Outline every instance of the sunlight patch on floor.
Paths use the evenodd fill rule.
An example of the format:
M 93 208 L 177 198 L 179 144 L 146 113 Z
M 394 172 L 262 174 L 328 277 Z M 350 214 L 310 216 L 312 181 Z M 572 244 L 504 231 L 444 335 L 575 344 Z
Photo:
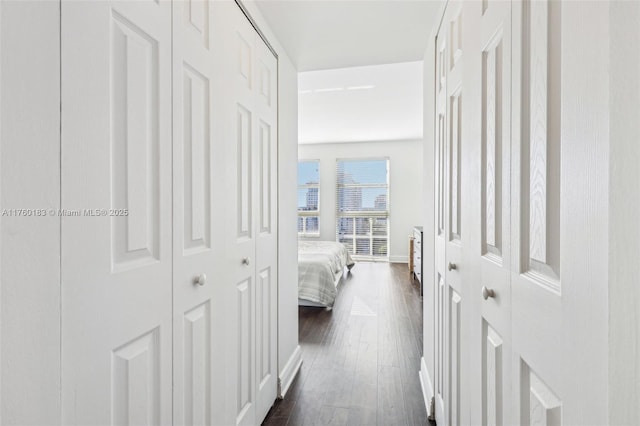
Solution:
M 376 312 L 370 307 L 360 298 L 356 296 L 353 302 L 350 314 L 352 316 L 377 316 Z

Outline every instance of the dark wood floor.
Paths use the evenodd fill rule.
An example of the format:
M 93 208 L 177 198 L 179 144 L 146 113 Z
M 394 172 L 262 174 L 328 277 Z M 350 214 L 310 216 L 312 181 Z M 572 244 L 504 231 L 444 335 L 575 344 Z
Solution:
M 333 310 L 299 307 L 299 339 L 302 350 L 303 362 L 302 368 L 284 399 L 276 402 L 262 425 L 305 425 L 428 425 L 418 376 L 422 344 L 422 313 L 419 289 L 410 281 L 407 264 L 367 263 L 357 263 L 348 277 L 343 278 Z

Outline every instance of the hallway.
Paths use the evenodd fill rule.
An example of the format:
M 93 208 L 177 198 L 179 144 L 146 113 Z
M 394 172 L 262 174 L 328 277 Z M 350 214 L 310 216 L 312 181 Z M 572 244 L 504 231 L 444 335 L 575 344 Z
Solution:
M 419 289 L 410 282 L 407 264 L 357 263 L 349 276 L 345 276 L 338 289 L 338 297 L 332 311 L 317 308 L 299 307 L 300 329 L 299 338 L 303 354 L 303 366 L 285 399 L 277 401 L 262 425 L 303 425 L 424 425 L 428 423 L 418 376 L 422 344 L 422 315 Z

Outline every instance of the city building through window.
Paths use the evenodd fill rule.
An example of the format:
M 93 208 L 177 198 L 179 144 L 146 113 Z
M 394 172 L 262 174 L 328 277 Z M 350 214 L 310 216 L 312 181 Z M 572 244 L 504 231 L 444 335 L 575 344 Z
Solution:
M 364 159 L 352 160 L 337 160 L 337 185 L 336 240 L 345 245 L 350 252 L 357 258 L 388 259 L 389 225 L 389 196 L 388 173 L 388 159 Z
M 320 212 L 319 207 L 319 160 L 313 160 L 311 161 L 299 161 L 298 166 L 298 234 L 302 236 L 319 236 L 319 216 Z

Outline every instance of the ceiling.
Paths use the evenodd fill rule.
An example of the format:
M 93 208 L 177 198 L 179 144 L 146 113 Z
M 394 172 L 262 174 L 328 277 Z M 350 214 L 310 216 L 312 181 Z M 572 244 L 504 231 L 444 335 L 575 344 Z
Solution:
M 426 49 L 427 40 L 436 19 L 442 0 L 275 0 L 256 0 L 256 4 L 274 33 L 299 71 L 304 71 L 341 68 L 367 65 L 395 63 L 422 60 Z
M 304 72 L 298 74 L 298 119 L 299 143 L 350 142 L 406 140 L 422 138 L 422 97 L 423 65 L 422 61 L 413 62 Z

